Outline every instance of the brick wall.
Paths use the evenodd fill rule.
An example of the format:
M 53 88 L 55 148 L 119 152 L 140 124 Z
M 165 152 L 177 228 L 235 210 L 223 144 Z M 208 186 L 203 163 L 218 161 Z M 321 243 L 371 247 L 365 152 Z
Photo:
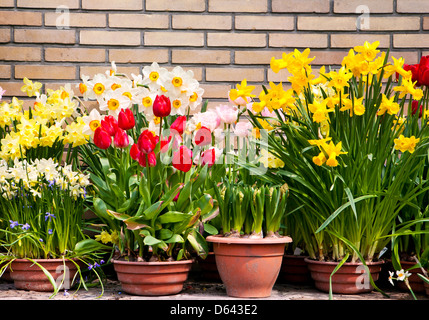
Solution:
M 114 60 L 120 72 L 139 73 L 141 67 L 155 61 L 166 67 L 180 65 L 186 69 L 192 69 L 205 91 L 205 95 L 213 104 L 224 99 L 229 88 L 245 78 L 251 83 L 259 85 L 271 81 L 286 81 L 286 73 L 275 74 L 269 70 L 269 62 L 272 56 L 281 57 L 282 52 L 309 47 L 316 58 L 313 64 L 339 64 L 349 48 L 367 41 L 380 41 L 380 46 L 385 49 L 389 48 L 395 57 L 403 56 L 407 63 L 416 63 L 422 55 L 429 54 L 429 0 L 195 0 L 0 0 L 0 86 L 7 90 L 7 95 L 24 96 L 20 89 L 23 77 L 41 81 L 51 89 L 68 82 L 78 83 L 81 74 L 92 76 L 96 72 L 104 72 Z M 361 22 L 361 28 L 357 28 L 357 21 Z M 68 17 L 69 27 L 65 28 L 66 22 Z M 365 16 L 369 9 L 369 20 Z M 64 11 L 66 7 L 69 11 L 69 15 Z

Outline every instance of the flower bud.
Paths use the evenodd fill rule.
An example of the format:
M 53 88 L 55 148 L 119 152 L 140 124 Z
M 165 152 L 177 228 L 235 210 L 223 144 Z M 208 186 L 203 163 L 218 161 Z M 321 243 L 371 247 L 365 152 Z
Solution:
M 118 127 L 124 130 L 129 130 L 135 127 L 135 119 L 133 113 L 131 109 L 121 109 L 118 116 Z
M 101 149 L 107 149 L 111 144 L 112 140 L 110 134 L 101 127 L 98 127 L 95 131 L 93 141 L 94 139 L 94 144 Z
M 118 128 L 118 129 L 114 137 L 114 143 L 115 147 L 120 148 L 126 148 L 129 144 L 129 138 L 125 130 Z
M 156 117 L 165 117 L 169 115 L 170 115 L 171 109 L 171 103 L 169 98 L 163 95 L 157 95 L 153 103 L 153 112 Z

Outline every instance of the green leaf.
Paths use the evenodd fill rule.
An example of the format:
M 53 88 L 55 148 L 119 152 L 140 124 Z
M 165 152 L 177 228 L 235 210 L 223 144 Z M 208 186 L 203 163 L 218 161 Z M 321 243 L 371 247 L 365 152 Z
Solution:
M 75 245 L 74 252 L 76 255 L 81 257 L 90 254 L 95 253 L 99 253 L 103 251 L 107 251 L 112 250 L 112 247 L 108 246 L 97 241 L 93 239 L 85 239 L 80 241 Z
M 147 245 L 151 246 L 156 245 L 161 243 L 161 240 L 157 239 L 150 235 L 147 235 L 144 239 L 144 244 Z
M 186 219 L 190 219 L 190 214 L 183 213 L 183 212 L 174 211 L 170 211 L 163 214 L 158 217 L 158 221 L 162 224 L 171 223 L 175 223 L 184 221 Z
M 132 230 L 136 230 L 149 227 L 150 221 L 151 220 L 148 220 L 144 217 L 131 217 L 122 221 L 127 225 L 127 229 Z
M 102 199 L 98 198 L 95 198 L 93 202 L 94 207 L 96 215 L 102 219 L 111 219 L 107 211 L 107 207 L 105 203 Z
M 218 232 L 217 228 L 210 224 L 206 223 L 204 225 L 204 231 L 211 235 L 215 235 L 219 233 Z
M 200 233 L 195 230 L 193 230 L 193 232 L 188 234 L 187 239 L 197 254 L 203 258 L 207 257 L 209 251 L 207 243 L 204 238 Z
M 183 243 L 184 241 L 183 237 L 181 235 L 177 234 L 173 234 L 169 239 L 165 240 L 166 243 Z
M 169 229 L 161 229 L 159 232 L 158 236 L 161 240 L 165 240 L 171 238 L 173 236 L 173 232 Z

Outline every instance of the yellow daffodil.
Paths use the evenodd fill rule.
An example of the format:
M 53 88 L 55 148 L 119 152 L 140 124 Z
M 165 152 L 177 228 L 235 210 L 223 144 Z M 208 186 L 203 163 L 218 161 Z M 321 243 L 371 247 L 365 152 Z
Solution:
M 329 74 L 331 78 L 329 85 L 341 91 L 344 87 L 348 87 L 349 86 L 348 81 L 352 78 L 353 74 L 348 72 L 345 67 L 341 67 L 338 71 L 333 71 Z
M 25 76 L 23 80 L 24 84 L 21 88 L 21 91 L 26 93 L 28 96 L 29 97 L 35 96 L 37 92 L 41 89 L 42 85 L 40 82 L 33 82 L 27 78 Z
M 382 103 L 381 101 L 380 107 L 377 113 L 377 115 L 382 115 L 386 112 L 391 115 L 394 115 L 398 113 L 400 109 L 400 108 L 399 104 L 393 101 L 394 100 L 394 96 L 393 95 L 390 99 L 388 98 L 383 94 L 382 95 Z
M 380 43 L 378 42 L 380 41 L 376 41 L 371 44 L 368 42 L 366 40 L 363 46 L 356 46 L 355 45 L 354 50 L 362 55 L 366 61 L 373 61 L 380 50 L 376 50 Z
M 320 123 L 327 120 L 327 115 L 329 112 L 333 112 L 333 110 L 327 108 L 327 104 L 326 100 L 324 100 L 320 103 L 315 100 L 314 102 L 313 100 L 313 104 L 309 104 L 309 109 L 313 114 L 313 121 L 319 123 Z
M 400 150 L 401 152 L 405 152 L 407 151 L 411 153 L 415 151 L 416 144 L 420 141 L 420 138 L 415 138 L 415 136 L 407 137 L 403 137 L 405 136 L 401 134 L 398 139 L 394 139 L 395 146 L 395 150 Z
M 248 80 L 244 79 L 241 82 L 241 84 L 237 84 L 236 89 L 231 89 L 229 94 L 229 98 L 234 101 L 240 97 L 244 99 L 245 100 L 249 97 L 255 97 L 255 95 L 251 93 L 254 90 L 255 86 L 249 86 L 247 85 L 247 81 Z

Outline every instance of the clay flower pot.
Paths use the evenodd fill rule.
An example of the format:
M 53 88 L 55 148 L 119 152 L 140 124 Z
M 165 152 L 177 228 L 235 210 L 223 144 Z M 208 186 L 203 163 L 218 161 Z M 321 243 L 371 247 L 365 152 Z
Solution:
M 131 261 L 113 260 L 114 269 L 121 284 L 123 291 L 129 294 L 147 296 L 156 296 L 177 294 L 183 289 L 183 285 L 187 278 L 193 262 L 193 260 L 189 260 L 157 262 L 139 262 Z
M 228 296 L 243 298 L 252 298 L 269 297 L 278 276 L 281 266 L 284 253 L 284 248 L 286 243 L 292 242 L 291 237 L 254 239 L 242 238 L 234 238 L 218 236 L 209 236 L 205 239 L 213 244 L 217 268 L 226 290 Z
M 313 282 L 311 276 L 309 268 L 308 270 L 308 265 L 305 260 L 306 256 L 292 255 L 284 255 L 282 264 L 280 272 L 278 277 L 278 281 L 283 282 L 294 284 L 310 284 Z
M 14 283 L 16 289 L 46 292 L 53 292 L 54 288 L 48 278 L 40 267 L 27 259 L 15 259 L 10 265 L 10 276 Z M 74 262 L 69 260 L 57 259 L 32 259 L 45 268 L 52 276 L 56 282 L 57 287 L 59 287 L 62 280 L 61 290 L 70 288 L 73 280 L 78 270 Z
M 408 279 L 409 284 L 414 293 L 423 293 L 425 292 L 425 288 L 423 280 L 416 274 L 421 273 L 422 273 L 421 269 L 419 268 L 415 268 L 408 271 L 412 274 L 411 275 Z M 404 270 L 406 270 L 412 267 L 416 264 L 415 262 L 405 261 L 400 261 L 401 265 Z M 397 284 L 400 289 L 404 291 L 409 291 L 409 290 L 404 281 L 397 281 Z
M 374 289 L 370 282 L 369 276 L 366 272 L 362 263 L 344 263 L 335 273 L 332 277 L 332 292 L 340 294 L 357 294 L 370 292 Z M 307 258 L 304 260 L 308 263 L 308 267 L 315 284 L 315 287 L 321 291 L 329 292 L 329 285 L 330 275 L 338 264 L 338 262 L 334 262 L 318 261 Z M 379 261 L 377 262 L 366 263 L 373 279 L 375 282 L 378 278 L 384 261 Z

